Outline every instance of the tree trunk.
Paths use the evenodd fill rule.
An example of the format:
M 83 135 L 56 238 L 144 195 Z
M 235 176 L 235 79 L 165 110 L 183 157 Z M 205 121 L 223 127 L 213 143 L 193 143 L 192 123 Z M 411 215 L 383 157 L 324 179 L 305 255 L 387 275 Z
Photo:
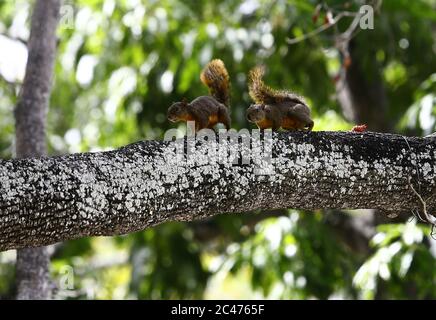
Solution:
M 342 209 L 374 208 L 395 213 L 422 209 L 422 203 L 412 188 L 426 201 L 426 212 L 433 213 L 436 207 L 436 145 L 431 138 L 410 138 L 389 134 L 340 132 L 273 133 L 272 153 L 265 152 L 253 141 L 249 148 L 243 149 L 244 157 L 250 159 L 249 163 L 234 164 L 234 159 L 222 155 L 235 154 L 237 146 L 221 143 L 213 141 L 196 140 L 195 148 L 189 142 L 188 156 L 174 153 L 187 140 L 167 141 L 145 141 L 107 152 L 75 154 L 57 157 L 0 161 L 0 250 L 46 245 L 61 241 L 87 236 L 123 234 L 140 230 L 167 221 L 186 221 L 208 217 L 221 213 L 235 213 L 259 209 L 293 208 L 310 210 L 323 208 Z M 268 167 L 267 156 L 271 154 L 269 175 L 261 175 L 256 169 Z M 217 147 L 220 157 L 214 157 L 213 152 Z
M 28 59 L 25 78 L 15 112 L 16 126 L 16 157 L 21 158 L 42 156 L 46 154 L 45 127 L 47 108 L 51 89 L 52 75 L 56 49 L 56 28 L 59 18 L 60 0 L 36 0 L 32 17 L 31 30 L 28 45 Z M 27 249 L 18 250 L 17 255 L 16 273 L 17 291 L 17 299 L 50 299 L 49 272 L 49 255 L 45 247 Z M 24 210 L 19 214 L 25 214 Z
M 351 64 L 346 70 L 344 79 L 336 83 L 336 88 L 338 100 L 342 108 L 344 116 L 349 120 L 357 124 L 367 124 L 369 129 L 378 132 L 392 132 L 392 125 L 388 117 L 388 103 L 386 93 L 381 75 L 381 70 L 375 59 L 375 53 L 373 59 L 367 59 L 368 53 L 367 48 L 360 44 L 356 39 L 351 39 L 348 45 L 348 48 L 351 59 Z M 366 57 L 366 65 L 363 64 L 364 57 Z M 363 53 L 361 48 L 364 48 Z

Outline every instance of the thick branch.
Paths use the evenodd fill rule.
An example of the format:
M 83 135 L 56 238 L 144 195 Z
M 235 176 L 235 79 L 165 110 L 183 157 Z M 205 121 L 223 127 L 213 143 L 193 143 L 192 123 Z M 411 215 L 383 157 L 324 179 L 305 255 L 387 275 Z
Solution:
M 272 164 L 274 175 L 257 175 L 256 171 L 263 155 L 255 144 L 243 151 L 252 157 L 249 164 L 232 164 L 233 159 L 221 157 L 229 150 L 220 151 L 220 160 L 206 155 L 219 145 L 214 141 L 198 141 L 187 159 L 174 154 L 175 142 L 153 141 L 140 142 L 109 152 L 75 154 L 59 157 L 0 161 L 0 250 L 43 245 L 86 236 L 122 234 L 137 231 L 167 221 L 186 221 L 226 213 L 243 212 L 258 209 L 289 208 L 311 209 L 324 208 L 375 208 L 390 212 L 420 210 L 422 205 L 407 183 L 409 178 L 426 203 L 428 212 L 433 213 L 436 207 L 436 145 L 431 139 L 411 138 L 388 134 L 337 132 L 289 133 L 273 133 Z

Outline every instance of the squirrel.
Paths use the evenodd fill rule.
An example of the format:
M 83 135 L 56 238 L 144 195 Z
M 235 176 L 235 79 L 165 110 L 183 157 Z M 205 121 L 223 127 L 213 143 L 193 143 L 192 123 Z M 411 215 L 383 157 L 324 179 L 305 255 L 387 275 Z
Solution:
M 222 60 L 218 59 L 214 59 L 208 63 L 202 71 L 200 77 L 202 83 L 209 88 L 210 96 L 202 96 L 198 97 L 189 103 L 184 99 L 180 102 L 173 103 L 168 110 L 167 117 L 170 122 L 186 121 L 195 121 L 195 132 L 205 128 L 211 129 L 218 123 L 222 123 L 227 130 L 230 129 L 231 121 L 229 113 L 230 101 L 230 82 L 228 73 Z
M 299 130 L 310 131 L 313 129 L 314 123 L 310 116 L 310 110 L 303 97 L 297 95 L 289 91 L 283 90 L 278 91 L 268 87 L 263 81 L 264 67 L 256 67 L 249 72 L 249 95 L 256 102 L 247 109 L 247 120 L 254 123 L 262 130 L 271 128 L 277 131 L 280 127 L 286 130 Z

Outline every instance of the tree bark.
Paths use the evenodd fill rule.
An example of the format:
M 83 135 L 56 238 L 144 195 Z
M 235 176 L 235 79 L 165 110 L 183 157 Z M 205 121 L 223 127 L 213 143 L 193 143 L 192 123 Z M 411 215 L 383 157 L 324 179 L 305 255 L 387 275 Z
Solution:
M 16 127 L 16 157 L 21 158 L 42 156 L 46 154 L 45 128 L 47 108 L 51 89 L 53 68 L 56 50 L 56 28 L 59 18 L 60 0 L 38 0 L 35 4 L 32 17 L 31 30 L 28 45 L 28 59 L 25 78 L 21 90 L 18 104 L 15 111 Z M 18 250 L 17 255 L 16 273 L 17 291 L 17 299 L 45 299 L 50 298 L 49 278 L 49 255 L 45 247 Z
M 0 161 L 0 250 L 46 245 L 61 241 L 88 236 L 123 234 L 140 230 L 168 221 L 186 221 L 208 217 L 221 213 L 235 213 L 260 209 L 294 208 L 311 210 L 323 208 L 344 209 L 374 208 L 394 212 L 421 210 L 423 205 L 411 188 L 411 184 L 426 202 L 427 212 L 432 213 L 436 207 L 436 145 L 432 139 L 403 137 L 399 135 L 370 133 L 332 132 L 293 133 L 273 133 L 271 167 L 275 173 L 267 175 L 257 174 L 256 170 L 266 163 L 258 145 L 253 142 L 251 148 L 243 150 L 244 156 L 250 158 L 250 164 L 233 164 L 233 158 L 213 157 L 213 151 L 224 146 L 214 141 L 197 140 L 195 147 L 184 145 L 190 152 L 187 158 L 174 152 L 181 143 L 187 144 L 186 140 L 169 141 L 142 141 L 114 151 L 68 155 L 59 157 L 9 160 Z M 234 154 L 236 146 L 228 146 L 228 150 L 219 149 L 221 154 Z

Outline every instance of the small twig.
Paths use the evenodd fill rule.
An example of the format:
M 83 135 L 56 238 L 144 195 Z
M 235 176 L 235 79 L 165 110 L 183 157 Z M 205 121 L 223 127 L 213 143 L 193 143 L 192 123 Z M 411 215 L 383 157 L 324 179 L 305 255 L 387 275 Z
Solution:
M 15 37 L 2 33 L 0 33 L 0 35 L 4 37 L 9 39 L 10 40 L 20 42 L 26 46 L 26 48 L 28 44 L 27 40 L 23 39 L 19 37 Z
M 14 87 L 22 84 L 21 82 L 11 81 L 7 80 L 5 77 L 0 74 L 0 80 L 1 80 L 7 84 Z
M 338 23 L 343 17 L 356 16 L 357 13 L 345 12 L 341 12 L 334 18 L 332 22 L 328 24 L 324 24 L 316 29 L 300 37 L 294 38 L 293 39 L 287 38 L 286 41 L 288 44 L 292 45 L 302 41 L 304 41 L 330 28 Z
M 337 91 L 336 97 L 337 99 L 338 94 L 342 92 L 342 91 L 346 89 L 347 83 L 345 77 L 346 79 L 346 69 L 343 67 L 341 67 L 339 71 L 338 76 L 339 77 L 336 83 L 336 93 Z
M 419 219 L 424 222 L 426 222 L 432 224 L 432 228 L 431 235 L 432 237 L 434 235 L 433 231 L 435 226 L 436 226 L 436 217 L 433 216 L 429 214 L 428 215 L 426 201 L 424 200 L 420 194 L 421 192 L 421 187 L 420 180 L 419 169 L 415 163 L 415 168 L 417 176 L 417 180 L 419 191 L 418 193 L 411 182 L 411 175 L 408 176 L 408 182 L 409 186 L 413 192 L 417 197 L 421 203 L 422 207 L 422 217 L 418 210 L 416 210 L 416 214 Z M 403 138 L 405 141 L 409 149 L 410 155 L 412 154 L 412 150 L 410 145 L 405 137 L 403 135 Z M 415 215 L 414 211 L 412 209 L 412 214 Z M 431 196 L 430 196 L 427 200 L 431 198 Z
M 416 211 L 416 214 L 420 221 L 425 222 L 426 222 L 426 220 L 422 218 L 420 214 L 418 209 L 414 210 Z
M 10 90 L 12 96 L 15 98 L 17 97 L 17 90 L 18 86 L 22 85 L 22 83 L 18 82 L 10 81 L 5 78 L 0 74 L 0 82 L 2 82 L 6 83 L 7 86 L 5 87 L 9 90 Z
M 360 21 L 361 15 L 360 13 L 355 13 L 354 19 L 353 20 L 350 25 L 345 32 L 342 33 L 339 37 L 343 38 L 341 39 L 346 39 L 346 41 L 349 41 L 353 33 L 357 27 Z
M 421 196 L 415 189 L 411 183 L 411 178 L 409 175 L 408 180 L 408 182 L 411 189 L 415 194 L 418 198 L 421 203 L 422 207 L 422 213 L 425 219 L 423 220 L 433 225 L 434 226 L 436 226 L 436 218 L 431 215 L 430 216 L 427 212 L 426 203 Z M 420 215 L 419 216 L 421 219 Z
M 418 211 L 414 209 L 411 210 L 413 216 L 411 218 L 410 216 L 410 221 L 408 222 L 410 222 L 414 219 L 416 218 L 418 221 L 423 221 L 423 220 L 420 216 Z
M 424 138 L 431 139 L 435 139 L 436 137 L 436 132 L 434 132 L 430 134 L 424 137 Z

